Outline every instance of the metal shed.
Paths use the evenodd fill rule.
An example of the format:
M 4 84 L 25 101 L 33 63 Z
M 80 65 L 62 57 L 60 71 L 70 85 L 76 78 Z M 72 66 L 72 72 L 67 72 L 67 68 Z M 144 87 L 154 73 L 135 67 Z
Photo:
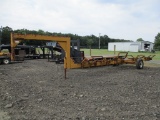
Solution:
M 125 51 L 136 52 L 143 51 L 147 51 L 151 52 L 153 49 L 154 44 L 151 42 L 147 41 L 144 41 L 140 42 L 109 42 L 108 45 L 108 51 L 114 51 L 114 45 L 116 49 L 116 51 Z

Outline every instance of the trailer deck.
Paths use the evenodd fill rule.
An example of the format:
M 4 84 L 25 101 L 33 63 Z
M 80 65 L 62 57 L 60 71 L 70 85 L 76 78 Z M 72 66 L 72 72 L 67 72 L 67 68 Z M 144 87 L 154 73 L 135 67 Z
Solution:
M 135 57 L 131 55 L 128 55 L 128 52 L 119 52 L 119 54 L 117 55 L 111 55 L 95 56 L 85 56 L 81 64 L 82 68 L 87 67 L 101 66 L 112 65 L 128 64 L 136 64 L 136 66 L 138 69 L 142 69 L 144 64 L 143 61 L 147 61 L 152 60 L 152 58 L 156 55 L 152 55 L 145 57 L 147 56 L 142 55 L 138 55 Z

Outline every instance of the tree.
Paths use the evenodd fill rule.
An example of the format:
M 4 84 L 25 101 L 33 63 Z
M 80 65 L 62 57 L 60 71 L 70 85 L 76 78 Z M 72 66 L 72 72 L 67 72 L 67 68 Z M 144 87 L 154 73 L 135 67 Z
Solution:
M 138 37 L 137 42 L 145 41 L 141 38 L 139 38 Z
M 108 48 L 109 37 L 106 35 L 102 36 L 100 36 L 101 44 L 101 48 L 103 49 L 104 48 Z M 99 40 L 98 39 L 98 41 L 99 41 Z
M 87 45 L 90 49 L 90 57 L 91 55 L 91 45 L 93 44 L 93 40 L 91 39 L 87 39 Z
M 156 37 L 155 35 L 154 48 L 160 50 L 160 33 L 158 33 Z
M 41 35 L 45 35 L 46 33 L 42 30 L 40 29 L 36 32 Z
M 2 30 L 2 39 L 1 44 L 10 44 L 10 33 L 13 31 L 12 28 L 11 28 L 7 26 L 5 27 L 3 27 Z
M 2 27 L 0 27 L 0 45 L 1 45 L 2 33 Z M 0 50 L 1 52 L 1 47 Z
M 91 39 L 87 39 L 87 46 L 90 47 L 91 47 L 92 43 L 93 45 L 93 40 Z
M 3 32 L 2 30 L 2 44 L 10 44 L 10 33 L 12 32 L 20 34 L 33 34 L 37 35 L 38 34 L 45 35 L 58 36 L 62 36 L 69 37 L 72 39 L 70 40 L 75 40 L 79 39 L 80 41 L 80 43 L 81 47 L 86 48 L 86 47 L 90 47 L 92 44 L 92 48 L 98 48 L 99 41 L 99 37 L 98 37 L 94 35 L 80 36 L 76 34 L 68 33 L 67 34 L 61 33 L 52 32 L 44 31 L 40 29 L 38 31 L 34 30 L 22 29 L 18 29 L 13 31 L 10 27 L 7 26 L 2 28 Z M 108 46 L 108 42 L 123 42 L 132 41 L 130 40 L 118 39 L 110 38 L 106 35 L 102 36 L 101 37 L 101 48 L 107 48 Z M 20 44 L 33 45 L 39 46 L 40 45 L 45 45 L 45 41 L 22 41 Z M 141 40 L 143 40 L 142 37 Z

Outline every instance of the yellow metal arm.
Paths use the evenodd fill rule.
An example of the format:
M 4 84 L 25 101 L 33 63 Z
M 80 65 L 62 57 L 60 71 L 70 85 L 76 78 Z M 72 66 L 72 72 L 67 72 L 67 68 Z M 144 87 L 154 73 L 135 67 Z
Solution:
M 39 40 L 50 41 L 54 41 L 58 42 L 60 46 L 64 49 L 65 53 L 64 65 L 65 68 L 71 68 L 71 64 L 70 51 L 70 37 L 60 37 L 54 36 L 38 35 L 28 34 L 24 35 L 20 34 L 11 33 L 11 60 L 13 61 L 15 60 L 15 56 L 14 49 L 18 44 L 18 42 L 21 42 L 23 40 Z

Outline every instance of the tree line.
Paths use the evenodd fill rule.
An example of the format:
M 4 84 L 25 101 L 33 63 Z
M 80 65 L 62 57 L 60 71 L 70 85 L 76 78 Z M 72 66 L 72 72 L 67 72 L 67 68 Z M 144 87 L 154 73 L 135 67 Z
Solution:
M 125 42 L 130 41 L 132 40 L 116 39 L 110 38 L 106 35 L 100 36 L 100 38 L 94 35 L 80 36 L 76 34 L 72 34 L 70 33 L 66 34 L 62 33 L 50 32 L 41 30 L 37 30 L 36 32 L 36 30 L 20 29 L 14 30 L 10 27 L 7 26 L 2 28 L 2 39 L 1 43 L 4 44 L 10 44 L 10 33 L 12 32 L 22 34 L 36 34 L 43 35 L 58 36 L 62 36 L 69 37 L 72 39 L 70 40 L 75 40 L 79 39 L 80 41 L 80 46 L 84 48 L 88 48 L 88 47 L 92 46 L 92 48 L 98 48 L 99 42 L 99 38 L 100 40 L 100 44 L 101 48 L 108 48 L 108 42 Z M 33 45 L 46 45 L 45 41 L 24 41 L 20 44 Z
M 84 48 L 90 48 L 88 47 L 92 46 L 92 48 L 99 48 L 99 41 L 100 39 L 100 44 L 101 48 L 108 48 L 108 43 L 111 42 L 131 42 L 132 40 L 117 39 L 111 38 L 106 35 L 105 35 L 98 37 L 94 35 L 80 36 L 80 35 L 68 33 L 69 34 L 61 33 L 51 32 L 40 30 L 36 30 L 20 29 L 14 30 L 10 27 L 6 26 L 7 27 L 2 27 L 1 36 L 1 44 L 10 44 L 10 33 L 12 32 L 22 34 L 38 34 L 43 35 L 58 36 L 62 36 L 69 37 L 72 39 L 70 40 L 75 40 L 79 39 L 80 41 L 80 46 Z M 24 41 L 20 44 L 32 45 L 36 45 L 34 46 L 41 45 L 46 45 L 46 42 L 44 41 Z M 158 33 L 158 34 L 155 38 L 155 47 L 156 49 L 160 49 L 160 33 Z M 138 39 L 136 40 L 139 41 L 143 40 L 144 39 L 140 38 Z

